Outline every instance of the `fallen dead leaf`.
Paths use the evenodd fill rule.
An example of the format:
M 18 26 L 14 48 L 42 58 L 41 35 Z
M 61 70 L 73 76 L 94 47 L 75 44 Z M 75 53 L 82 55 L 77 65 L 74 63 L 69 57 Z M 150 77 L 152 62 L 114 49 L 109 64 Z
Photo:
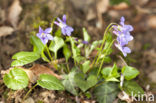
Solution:
M 128 4 L 123 2 L 124 3 L 121 3 L 112 7 L 116 10 L 123 10 L 128 8 L 129 7 Z
M 20 1 L 18 0 L 14 0 L 14 1 L 10 7 L 9 10 L 8 16 L 8 20 L 12 25 L 12 26 L 16 28 L 18 23 L 19 18 L 19 14 L 20 15 L 22 11 L 22 6 L 21 8 Z
M 153 82 L 156 83 L 156 70 L 148 74 L 149 79 Z
M 12 32 L 15 30 L 11 27 L 7 26 L 4 26 L 0 27 L 0 38 L 2 36 L 6 36 L 12 34 Z
M 150 28 L 156 29 L 156 15 L 152 15 L 154 16 L 150 16 L 147 20 L 149 20 L 147 22 Z

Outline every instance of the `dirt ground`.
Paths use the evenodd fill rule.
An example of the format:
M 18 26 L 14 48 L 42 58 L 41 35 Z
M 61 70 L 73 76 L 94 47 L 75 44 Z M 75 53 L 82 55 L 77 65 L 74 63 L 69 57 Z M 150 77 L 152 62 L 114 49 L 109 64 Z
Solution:
M 32 30 L 38 30 L 38 28 L 35 28 L 35 24 L 42 20 L 51 21 L 53 17 L 60 17 L 64 14 L 66 14 L 68 18 L 68 24 L 76 28 L 73 35 L 77 37 L 82 37 L 82 27 L 86 27 L 89 33 L 92 37 L 92 40 L 96 40 L 101 38 L 106 27 L 109 23 L 114 22 L 119 22 L 120 17 L 123 16 L 126 18 L 126 23 L 133 25 L 134 29 L 132 33 L 134 39 L 129 45 L 132 50 L 132 54 L 128 55 L 127 61 L 129 64 L 139 69 L 141 73 L 137 79 L 136 79 L 139 84 L 146 90 L 147 86 L 150 86 L 150 90 L 156 97 L 156 45 L 155 47 L 156 41 L 156 0 L 131 0 L 131 5 L 127 5 L 126 3 L 122 3 L 118 5 L 113 6 L 108 3 L 109 0 L 0 0 L 0 71 L 5 70 L 9 68 L 12 61 L 11 56 L 19 51 L 27 51 L 32 50 L 32 46 L 30 44 L 29 38 Z M 41 99 L 47 101 L 44 103 L 74 103 L 75 98 L 67 93 L 65 94 L 52 91 L 45 90 L 40 88 L 36 88 L 31 94 L 27 103 L 35 103 L 33 102 L 43 103 L 39 101 Z M 2 82 L 2 78 L 0 75 L 0 103 L 5 103 L 4 100 L 6 98 L 5 93 L 9 92 Z M 14 103 L 11 101 L 20 101 L 20 97 L 24 94 L 24 90 L 16 92 L 16 94 L 12 94 L 8 103 Z M 120 65 L 121 61 L 117 56 L 113 55 L 113 58 L 116 58 L 117 64 Z M 113 54 L 117 54 L 119 50 L 115 50 Z M 69 100 L 66 98 L 68 97 L 72 98 Z M 4 29 L 6 26 L 7 30 Z M 15 99 L 16 95 L 18 98 Z M 48 102 L 53 101 L 54 102 Z

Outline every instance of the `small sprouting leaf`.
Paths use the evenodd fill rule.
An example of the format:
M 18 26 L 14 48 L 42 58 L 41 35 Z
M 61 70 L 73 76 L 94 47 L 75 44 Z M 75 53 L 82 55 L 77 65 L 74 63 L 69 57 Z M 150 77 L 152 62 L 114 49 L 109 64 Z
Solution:
M 106 80 L 107 81 L 117 81 L 119 80 L 115 78 L 118 78 L 120 76 L 118 72 L 118 68 L 117 67 L 115 63 L 113 67 L 107 67 L 103 69 L 102 70 L 101 72 L 103 76 Z
M 135 96 L 136 94 L 136 97 L 142 94 L 144 94 L 144 90 L 134 81 L 125 81 L 123 86 L 123 90 L 128 94 L 131 96 Z
M 127 3 L 129 6 L 130 2 L 129 0 L 110 0 L 110 5 L 117 5 L 123 2 Z
M 90 37 L 86 29 L 84 28 L 83 27 L 83 32 L 84 40 L 88 42 L 90 41 Z
M 86 79 L 88 80 L 85 80 L 85 75 L 82 73 L 78 73 L 75 75 L 75 79 L 74 77 L 76 85 L 84 92 L 95 85 L 96 85 L 97 81 L 97 77 L 93 75 L 88 75 L 90 76 Z
M 122 69 L 122 73 L 124 76 L 126 80 L 129 80 L 134 79 L 138 74 L 139 76 L 139 71 L 133 67 L 128 66 L 124 66 Z
M 11 66 L 23 66 L 24 65 L 32 62 L 35 61 L 40 58 L 40 55 L 38 53 L 34 52 L 25 52 L 21 51 L 23 52 L 19 52 L 14 55 L 13 55 L 12 59 L 17 59 L 15 60 L 11 63 Z
M 74 70 L 72 71 L 67 75 L 64 76 L 64 81 L 63 79 L 62 83 L 64 86 L 66 90 L 75 95 L 77 95 L 77 92 L 75 88 L 76 86 L 74 79 L 74 77 L 76 73 L 76 71 Z M 75 68 L 74 67 L 74 69 L 75 69 Z
M 64 86 L 62 84 L 60 80 L 59 80 L 54 76 L 47 74 L 42 74 L 41 73 L 40 78 L 41 79 L 37 80 L 38 85 L 42 87 L 43 88 L 45 88 L 49 90 L 64 90 Z
M 68 60 L 71 56 L 71 51 L 66 44 L 65 46 L 64 44 L 63 51 L 64 55 L 66 59 L 67 62 Z
M 29 79 L 25 71 L 19 68 L 13 68 L 12 71 L 11 69 L 9 73 L 4 75 L 3 80 L 5 84 L 7 87 L 12 89 L 15 90 L 21 89 L 27 87 Z
M 111 82 L 107 82 L 105 83 L 101 84 L 103 85 L 97 86 L 94 90 L 94 94 L 97 99 L 98 103 L 113 103 L 113 101 L 114 101 L 116 97 L 119 92 L 118 84 Z
M 88 60 L 86 61 L 82 64 L 82 69 L 83 73 L 86 73 L 90 68 L 90 61 Z
M 60 27 L 55 33 L 55 37 L 56 36 L 60 37 L 62 34 Z
M 39 53 L 43 52 L 45 48 L 45 46 L 38 37 L 32 35 L 30 39 L 32 44 L 33 44 L 34 48 L 33 47 L 34 50 L 32 51 Z
M 60 37 L 55 36 L 53 41 L 51 41 L 51 43 L 49 47 L 50 50 L 55 53 L 56 56 L 58 50 L 63 47 L 65 43 L 64 44 L 64 40 Z

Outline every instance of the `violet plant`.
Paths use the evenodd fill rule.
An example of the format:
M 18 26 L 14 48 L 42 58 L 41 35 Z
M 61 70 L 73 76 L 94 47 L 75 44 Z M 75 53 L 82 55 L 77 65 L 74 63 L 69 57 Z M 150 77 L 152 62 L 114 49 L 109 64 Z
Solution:
M 24 71 L 19 67 L 33 62 L 41 58 L 46 62 L 50 63 L 50 64 L 55 66 L 58 72 L 62 77 L 62 79 L 58 79 L 54 76 L 47 74 L 41 74 L 36 83 L 28 92 L 24 98 L 24 100 L 34 87 L 40 86 L 49 90 L 65 90 L 76 96 L 84 95 L 88 98 L 92 98 L 92 97 L 96 98 L 99 103 L 112 103 L 120 91 L 127 93 L 130 97 L 132 92 L 137 95 L 140 95 L 137 93 L 144 93 L 143 89 L 134 81 L 132 79 L 136 78 L 139 72 L 136 68 L 129 66 L 125 63 L 124 67 L 117 67 L 116 63 L 111 67 L 104 66 L 107 63 L 113 64 L 110 56 L 113 51 L 112 46 L 115 45 L 123 54 L 123 59 L 132 51 L 126 46 L 132 39 L 133 41 L 133 36 L 130 35 L 130 32 L 133 31 L 133 26 L 124 24 L 125 18 L 121 16 L 120 24 L 115 23 L 111 23 L 106 29 L 104 33 L 104 36 L 102 40 L 98 40 L 91 42 L 91 38 L 86 29 L 84 28 L 82 29 L 83 33 L 83 40 L 72 36 L 74 29 L 66 24 L 66 15 L 63 15 L 62 21 L 60 18 L 57 18 L 58 22 L 54 19 L 52 23 L 51 22 L 51 27 L 44 30 L 39 26 L 39 32 L 34 35 L 31 35 L 30 39 L 33 46 L 33 52 L 27 52 L 23 51 L 17 53 L 11 58 L 15 60 L 10 65 L 14 68 L 10 72 L 4 75 L 3 79 L 6 86 L 11 89 L 16 90 L 26 88 L 28 84 L 29 79 L 25 71 Z M 66 61 L 65 63 L 59 64 L 55 62 L 58 58 L 58 51 L 62 51 L 63 54 Z M 93 51 L 97 51 L 97 55 L 94 57 L 90 56 Z M 54 26 L 59 26 L 58 30 L 54 33 L 53 29 Z M 69 66 L 70 63 L 74 63 L 74 66 Z M 113 37 L 114 33 L 117 37 Z

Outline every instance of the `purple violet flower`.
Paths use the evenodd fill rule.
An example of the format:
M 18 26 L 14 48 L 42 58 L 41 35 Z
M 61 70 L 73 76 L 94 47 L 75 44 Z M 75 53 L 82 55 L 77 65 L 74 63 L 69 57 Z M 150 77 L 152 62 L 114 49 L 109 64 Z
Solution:
M 120 25 L 116 26 L 115 24 L 113 27 L 114 31 L 113 32 L 116 36 L 117 34 L 117 43 L 114 45 L 124 54 L 122 55 L 127 56 L 127 53 L 131 53 L 131 52 L 130 48 L 124 46 L 127 45 L 129 41 L 133 40 L 133 36 L 130 35 L 130 32 L 133 31 L 133 27 L 130 25 L 125 25 L 124 21 L 125 23 L 125 18 L 123 17 L 121 17 L 120 21 Z
M 72 34 L 70 33 L 74 31 L 74 29 L 66 24 L 66 15 L 63 15 L 62 20 L 59 18 L 57 18 L 58 22 L 55 21 L 54 23 L 60 27 L 63 34 L 64 35 L 70 36 Z
M 52 30 L 52 28 L 48 28 L 44 30 L 40 27 L 39 28 L 39 33 L 36 34 L 38 38 L 40 38 L 43 44 L 45 44 L 49 41 L 47 40 L 53 40 L 54 39 L 52 35 L 50 33 Z
M 82 41 L 83 44 L 88 44 L 88 41 Z

